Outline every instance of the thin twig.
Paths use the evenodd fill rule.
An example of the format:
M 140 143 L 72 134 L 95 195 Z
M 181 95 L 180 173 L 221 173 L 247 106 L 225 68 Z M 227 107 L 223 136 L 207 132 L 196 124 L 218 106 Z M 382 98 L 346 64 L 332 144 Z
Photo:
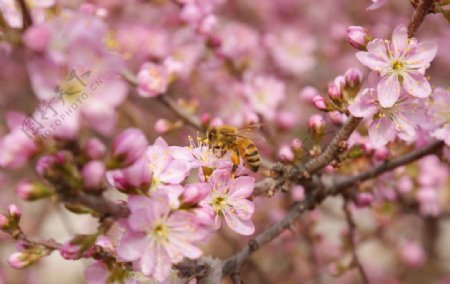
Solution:
M 422 0 L 420 4 L 414 12 L 411 18 L 410 22 L 408 26 L 408 38 L 412 38 L 424 20 L 427 14 L 431 11 L 432 11 L 433 5 L 434 0 Z
M 223 276 L 230 275 L 239 268 L 244 261 L 260 247 L 268 243 L 274 239 L 286 229 L 290 227 L 303 212 L 313 209 L 327 197 L 343 193 L 354 185 L 368 179 L 373 178 L 395 168 L 409 163 L 419 159 L 427 155 L 437 152 L 444 144 L 440 141 L 438 142 L 433 142 L 429 145 L 419 149 L 386 163 L 368 170 L 362 174 L 350 177 L 332 176 L 313 177 L 312 180 L 305 189 L 306 195 L 306 199 L 301 202 L 295 203 L 286 216 L 280 221 L 274 224 L 258 235 L 245 247 L 241 251 L 224 261 L 223 270 Z
M 365 284 L 369 284 L 370 283 L 368 277 L 360 260 L 357 254 L 356 249 L 357 246 L 356 241 L 356 225 L 351 214 L 348 201 L 346 200 L 343 204 L 343 209 L 348 227 L 349 231 L 348 234 L 349 242 L 353 260 L 352 259 L 352 264 L 355 265 L 359 273 L 363 283 Z
M 18 3 L 21 11 L 22 16 L 23 30 L 25 30 L 29 27 L 33 25 L 33 20 L 31 14 L 25 1 L 23 0 L 17 0 Z

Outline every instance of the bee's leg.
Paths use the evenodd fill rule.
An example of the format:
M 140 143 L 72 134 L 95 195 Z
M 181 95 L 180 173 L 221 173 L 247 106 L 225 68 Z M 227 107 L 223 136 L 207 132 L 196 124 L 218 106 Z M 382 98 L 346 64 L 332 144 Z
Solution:
M 231 156 L 231 160 L 233 164 L 232 171 L 233 176 L 238 167 L 240 162 L 240 158 L 239 153 L 238 151 L 233 151 L 232 155 Z

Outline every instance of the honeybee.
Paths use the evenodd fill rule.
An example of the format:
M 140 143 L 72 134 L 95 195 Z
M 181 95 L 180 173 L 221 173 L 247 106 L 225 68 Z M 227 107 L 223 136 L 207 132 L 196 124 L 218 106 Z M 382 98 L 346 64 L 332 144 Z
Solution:
M 211 127 L 207 132 L 207 136 L 209 147 L 217 156 L 222 157 L 225 153 L 230 152 L 231 154 L 231 160 L 233 164 L 233 172 L 236 170 L 240 162 L 240 157 L 244 159 L 245 166 L 255 172 L 258 171 L 260 164 L 260 155 L 251 137 L 256 135 L 250 131 L 250 127 L 240 129 L 227 125 L 224 125 L 216 127 Z

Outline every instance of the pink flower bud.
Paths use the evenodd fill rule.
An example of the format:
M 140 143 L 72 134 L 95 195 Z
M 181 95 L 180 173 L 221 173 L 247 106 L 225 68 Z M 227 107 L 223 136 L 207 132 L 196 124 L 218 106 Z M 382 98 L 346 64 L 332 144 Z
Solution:
M 294 160 L 295 156 L 292 150 L 289 146 L 285 145 L 284 145 L 279 149 L 278 156 L 279 160 L 288 162 L 292 162 Z
M 148 62 L 143 64 L 137 76 L 138 81 L 138 85 L 137 90 L 139 95 L 143 97 L 156 97 L 166 92 L 169 82 L 169 73 L 164 66 L 157 65 L 153 63 Z
M 382 147 L 375 150 L 374 155 L 375 160 L 380 161 L 385 161 L 389 156 L 389 151 L 386 147 Z
M 299 100 L 308 103 L 313 103 L 313 98 L 320 95 L 316 88 L 315 88 L 311 86 L 307 86 L 300 91 L 299 96 Z
M 325 110 L 327 109 L 324 98 L 320 95 L 317 95 L 313 97 L 312 101 L 315 107 L 319 110 Z
M 83 149 L 86 154 L 89 158 L 94 160 L 101 159 L 104 155 L 106 151 L 106 146 L 99 139 L 95 138 L 89 138 L 84 145 Z
M 305 190 L 303 186 L 297 185 L 292 187 L 291 192 L 292 199 L 299 202 L 304 200 L 305 196 Z
M 360 26 L 351 26 L 347 28 L 347 40 L 350 45 L 356 49 L 362 50 L 366 50 L 366 47 L 368 43 L 371 39 L 371 35 L 369 34 L 368 30 Z
M 18 206 L 14 204 L 10 204 L 8 207 L 8 213 L 10 217 L 17 221 L 19 221 L 21 216 L 21 211 Z
M 145 158 L 140 160 L 129 167 L 124 169 L 109 171 L 107 175 L 108 182 L 119 190 L 124 192 L 128 192 L 132 191 L 136 189 L 148 189 L 152 177 Z
M 43 24 L 41 25 L 36 25 L 32 26 L 28 29 L 26 31 L 23 37 L 24 42 L 27 47 L 32 50 L 36 52 L 44 52 L 46 49 L 48 45 L 50 38 L 50 32 L 49 27 Z
M 344 124 L 347 120 L 347 116 L 344 114 L 338 111 L 331 111 L 333 112 L 329 112 L 328 115 L 330 119 L 335 125 L 340 126 Z
M 343 93 L 340 84 L 335 84 L 337 83 L 333 82 L 328 85 L 328 95 L 332 101 L 336 102 L 337 103 L 341 103 L 343 99 Z
M 357 68 L 351 68 L 347 70 L 345 74 L 345 83 L 346 87 L 353 88 L 358 88 L 361 86 L 364 76 L 362 72 Z
M 294 138 L 291 142 L 290 147 L 291 145 L 292 150 L 296 152 L 302 150 L 303 144 L 303 142 L 298 138 Z
M 258 124 L 260 121 L 258 115 L 254 112 L 247 112 L 249 113 L 245 113 L 245 123 L 249 125 L 256 124 Z
M 27 255 L 21 252 L 15 252 L 17 253 L 13 253 L 8 259 L 8 262 L 10 266 L 16 269 L 21 269 L 26 267 L 31 263 L 26 259 L 28 258 Z
M 372 194 L 367 192 L 359 192 L 361 193 L 357 193 L 355 197 L 355 205 L 361 208 L 366 207 L 371 205 L 374 199 Z
M 81 256 L 81 251 L 80 253 L 81 247 L 82 246 L 78 244 L 74 244 L 69 241 L 69 242 L 63 244 L 63 245 L 60 250 L 60 253 L 63 258 L 67 260 L 76 260 L 80 258 Z
M 425 263 L 426 259 L 426 255 L 423 249 L 417 242 L 413 241 L 408 241 L 406 242 L 400 246 L 399 250 L 399 254 L 401 258 L 404 263 L 411 267 L 419 267 L 423 265 Z
M 148 142 L 144 134 L 141 130 L 134 128 L 130 128 L 125 130 L 116 137 L 112 145 L 112 156 L 114 160 L 120 164 L 120 166 L 125 167 L 130 165 L 137 161 L 141 157 L 143 156 L 145 152 L 148 145 Z
M 1 214 L 0 215 L 0 229 L 3 230 L 7 229 L 9 226 L 9 221 L 7 217 L 5 215 Z
M 283 130 L 288 130 L 292 128 L 296 123 L 297 122 L 295 114 L 289 111 L 282 111 L 278 113 L 276 117 L 276 121 L 278 128 L 282 129 Z
M 160 134 L 163 134 L 169 131 L 173 128 L 173 125 L 169 120 L 165 119 L 161 119 L 163 118 L 156 120 L 154 127 L 155 131 Z
M 55 160 L 54 156 L 50 155 L 46 155 L 39 158 L 36 163 L 35 169 L 39 176 L 44 177 L 48 171 L 55 162 Z
M 325 122 L 321 115 L 317 114 L 316 115 L 312 115 L 308 120 L 308 125 L 309 129 L 314 136 L 319 136 L 323 134 L 325 127 Z
M 398 183 L 397 188 L 400 193 L 406 193 L 411 192 L 414 186 L 412 179 L 408 176 L 403 176 L 399 179 Z
M 21 198 L 29 201 L 36 200 L 47 197 L 51 196 L 53 193 L 53 191 L 43 184 L 39 182 L 33 182 L 25 180 L 23 180 L 17 185 L 16 190 L 16 194 Z
M 86 188 L 90 189 L 97 188 L 100 186 L 105 174 L 105 167 L 103 162 L 99 161 L 90 161 L 83 167 L 82 172 L 83 182 Z
M 206 125 L 209 124 L 210 120 L 211 122 L 211 115 L 208 113 L 202 113 L 200 116 L 200 120 L 202 124 L 202 125 Z

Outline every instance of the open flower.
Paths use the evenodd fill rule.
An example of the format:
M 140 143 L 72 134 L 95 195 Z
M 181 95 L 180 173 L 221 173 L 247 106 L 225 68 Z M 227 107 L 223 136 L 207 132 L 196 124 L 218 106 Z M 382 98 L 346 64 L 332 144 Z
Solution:
M 419 121 L 424 118 L 418 100 L 405 95 L 400 96 L 396 103 L 390 107 L 383 107 L 377 97 L 375 89 L 364 89 L 356 99 L 354 103 L 349 106 L 349 110 L 351 114 L 357 117 L 364 117 L 370 119 L 369 130 L 369 139 L 373 147 L 378 148 L 382 147 L 397 136 L 401 139 L 409 142 L 415 140 L 416 136 L 416 129 Z
M 428 106 L 427 109 L 427 114 L 431 121 L 435 129 L 432 132 L 432 136 L 436 138 L 445 142 L 450 147 L 450 92 L 444 89 L 440 88 L 436 88 L 434 91 Z
M 243 176 L 233 179 L 229 171 L 220 169 L 213 172 L 213 173 L 209 178 L 209 182 L 212 188 L 209 197 L 200 203 L 204 208 L 212 211 L 215 217 L 214 226 L 217 230 L 220 226 L 222 216 L 231 229 L 236 232 L 243 235 L 250 235 L 254 233 L 255 228 L 251 218 L 254 211 L 254 203 L 247 199 L 253 192 L 255 179 L 253 177 Z
M 377 87 L 378 98 L 382 107 L 392 107 L 399 99 L 402 86 L 410 95 L 420 98 L 428 97 L 431 93 L 431 87 L 424 75 L 425 71 L 429 66 L 436 54 L 437 50 L 436 44 L 429 42 L 424 42 L 420 43 L 415 39 L 408 39 L 407 30 L 405 26 L 401 25 L 394 30 L 391 41 L 379 39 L 372 40 L 367 46 L 367 52 L 359 52 L 355 55 L 363 64 L 380 73 L 381 79 Z
M 203 252 L 193 244 L 204 240 L 208 235 L 208 231 L 196 223 L 193 215 L 187 212 L 177 211 L 171 212 L 169 206 L 167 196 L 161 195 L 156 195 L 151 198 L 140 196 L 133 196 L 129 197 L 128 203 L 131 213 L 128 219 L 128 226 L 125 233 L 120 241 L 117 251 L 118 255 L 125 261 L 133 261 L 142 273 L 159 281 L 164 281 L 169 276 L 172 264 L 180 262 L 185 257 L 193 259 L 198 258 Z

